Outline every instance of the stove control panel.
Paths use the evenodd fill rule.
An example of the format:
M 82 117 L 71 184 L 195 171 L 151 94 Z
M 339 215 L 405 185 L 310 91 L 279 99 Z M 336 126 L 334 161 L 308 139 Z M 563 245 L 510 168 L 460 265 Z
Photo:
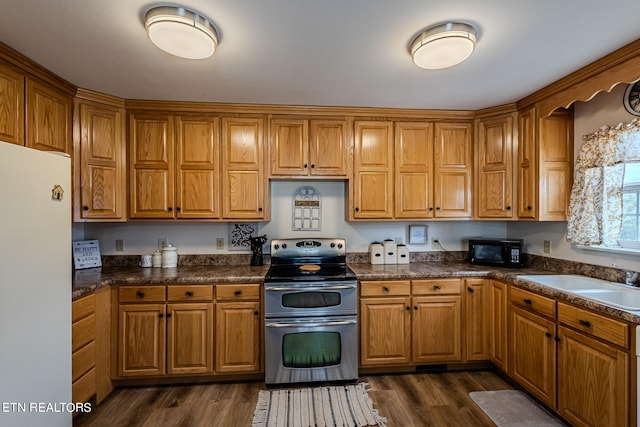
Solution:
M 279 259 L 292 259 L 305 257 L 324 258 L 330 259 L 336 257 L 342 257 L 346 256 L 346 243 L 345 239 L 337 238 L 311 238 L 309 239 L 275 239 L 271 240 L 271 253 L 272 263 L 274 258 Z

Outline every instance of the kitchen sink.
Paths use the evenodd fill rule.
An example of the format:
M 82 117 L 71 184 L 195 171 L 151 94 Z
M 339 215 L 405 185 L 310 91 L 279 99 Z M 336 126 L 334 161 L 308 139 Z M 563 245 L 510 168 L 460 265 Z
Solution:
M 627 310 L 636 311 L 640 311 L 640 289 L 634 289 L 625 285 L 579 275 L 522 275 L 517 278 L 568 292 L 609 305 Z
M 569 291 L 600 289 L 608 289 L 613 290 L 616 285 L 604 280 L 577 275 L 520 275 L 518 278 L 562 290 Z

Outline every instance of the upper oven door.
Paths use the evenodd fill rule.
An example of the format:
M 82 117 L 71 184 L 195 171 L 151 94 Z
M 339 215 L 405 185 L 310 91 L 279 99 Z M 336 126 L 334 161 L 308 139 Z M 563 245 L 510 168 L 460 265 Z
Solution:
M 265 318 L 282 317 L 320 316 L 335 315 L 351 315 L 357 313 L 357 281 L 334 281 L 332 282 L 298 282 L 276 283 L 266 283 L 264 289 L 265 297 L 264 301 L 265 311 Z

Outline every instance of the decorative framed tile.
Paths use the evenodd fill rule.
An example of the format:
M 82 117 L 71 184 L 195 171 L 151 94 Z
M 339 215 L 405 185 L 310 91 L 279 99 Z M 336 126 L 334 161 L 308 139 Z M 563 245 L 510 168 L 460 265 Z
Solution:
M 258 232 L 258 223 L 229 223 L 228 232 L 229 230 L 229 250 L 238 251 L 251 251 L 251 247 L 249 238 L 257 236 Z

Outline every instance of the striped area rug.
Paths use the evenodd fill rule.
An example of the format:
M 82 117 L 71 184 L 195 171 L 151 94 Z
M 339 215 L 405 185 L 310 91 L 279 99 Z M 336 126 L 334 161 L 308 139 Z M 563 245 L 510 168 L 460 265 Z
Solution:
M 373 403 L 367 392 L 367 383 L 360 383 L 353 385 L 331 386 L 309 388 L 302 388 L 267 391 L 260 391 L 258 402 L 255 409 L 252 427 L 341 427 L 386 426 L 386 418 L 379 416 L 378 411 L 373 408 Z

